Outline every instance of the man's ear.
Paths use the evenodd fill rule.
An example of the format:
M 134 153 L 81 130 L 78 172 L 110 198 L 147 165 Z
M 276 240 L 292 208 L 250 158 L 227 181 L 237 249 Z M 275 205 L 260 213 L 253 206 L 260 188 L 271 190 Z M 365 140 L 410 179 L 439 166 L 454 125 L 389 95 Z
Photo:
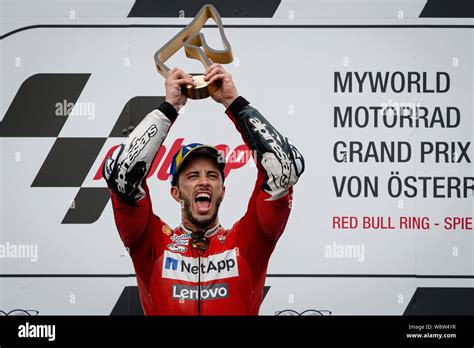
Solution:
M 222 200 L 224 200 L 226 187 L 223 185 L 223 191 Z
M 180 202 L 180 196 L 179 191 L 177 186 L 172 186 L 170 190 L 171 195 L 175 201 Z

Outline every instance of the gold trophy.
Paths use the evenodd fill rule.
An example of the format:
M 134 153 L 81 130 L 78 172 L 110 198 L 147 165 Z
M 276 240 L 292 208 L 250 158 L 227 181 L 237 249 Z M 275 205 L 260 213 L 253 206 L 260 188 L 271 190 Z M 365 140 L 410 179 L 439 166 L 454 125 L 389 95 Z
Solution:
M 154 58 L 158 72 L 166 79 L 168 77 L 170 70 L 165 63 L 170 57 L 183 47 L 188 58 L 198 59 L 207 69 L 211 64 L 209 57 L 215 63 L 227 64 L 233 61 L 233 57 L 230 45 L 225 35 L 220 15 L 213 5 L 207 4 L 202 7 L 194 19 L 184 28 L 155 53 Z M 183 87 L 183 92 L 189 99 L 203 99 L 209 97 L 220 87 L 217 81 L 210 84 L 204 81 L 204 75 L 193 75 L 196 87 L 189 85 Z M 199 32 L 209 18 L 213 19 L 218 27 L 224 49 L 220 50 L 213 49 L 207 45 L 204 35 Z

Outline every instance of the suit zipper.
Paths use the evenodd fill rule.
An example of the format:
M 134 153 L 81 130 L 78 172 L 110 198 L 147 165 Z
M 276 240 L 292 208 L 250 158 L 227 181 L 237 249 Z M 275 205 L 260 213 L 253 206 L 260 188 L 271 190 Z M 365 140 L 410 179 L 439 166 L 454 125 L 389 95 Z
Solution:
M 201 314 L 201 262 L 202 250 L 198 250 L 198 316 L 201 316 L 202 312 Z

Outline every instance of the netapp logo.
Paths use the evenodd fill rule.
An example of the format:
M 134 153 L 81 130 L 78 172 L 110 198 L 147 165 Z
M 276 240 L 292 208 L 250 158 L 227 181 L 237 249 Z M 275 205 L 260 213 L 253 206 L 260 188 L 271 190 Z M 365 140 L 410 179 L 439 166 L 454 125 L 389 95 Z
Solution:
M 205 286 L 201 286 L 200 296 L 200 300 L 210 300 L 224 298 L 228 298 L 228 286 L 225 282 L 220 284 L 213 284 Z M 180 284 L 176 284 L 172 286 L 172 297 L 176 299 L 183 300 L 190 300 L 195 301 L 199 299 L 199 295 L 197 286 L 184 285 Z
M 177 270 L 178 264 L 178 260 L 175 258 L 170 257 L 166 257 L 165 268 L 165 269 L 170 270 Z
M 238 276 L 237 254 L 235 249 L 231 249 L 219 254 L 213 255 L 206 258 L 202 257 L 199 265 L 199 258 L 186 257 L 178 254 L 165 251 L 162 273 L 162 277 L 164 278 L 180 280 L 197 283 L 200 275 L 201 282 L 205 282 L 213 280 L 229 278 Z

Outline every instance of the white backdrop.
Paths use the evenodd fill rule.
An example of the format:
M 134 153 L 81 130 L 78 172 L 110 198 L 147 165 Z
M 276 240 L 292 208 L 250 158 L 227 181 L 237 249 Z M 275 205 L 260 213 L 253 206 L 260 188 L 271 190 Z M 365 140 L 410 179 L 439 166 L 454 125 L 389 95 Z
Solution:
M 398 26 L 409 24 L 456 24 L 463 20 L 416 19 L 424 1 L 382 8 L 375 3 L 367 3 L 369 18 L 359 14 L 350 3 L 338 2 L 340 16 L 331 15 L 334 10 L 328 3 L 318 3 L 283 1 L 272 19 L 223 19 L 236 61 L 225 67 L 233 76 L 239 92 L 297 146 L 306 159 L 306 171 L 295 188 L 293 211 L 286 229 L 270 261 L 266 285 L 270 288 L 261 308 L 261 314 L 271 314 L 282 309 L 329 309 L 335 314 L 403 314 L 417 287 L 471 287 L 474 263 L 472 229 L 447 230 L 443 226 L 444 217 L 473 217 L 472 189 L 466 198 L 403 197 L 393 198 L 386 194 L 386 182 L 394 170 L 401 176 L 441 176 L 474 177 L 473 163 L 435 163 L 431 156 L 426 164 L 418 161 L 420 141 L 470 142 L 473 138 L 473 28 L 409 28 Z M 44 314 L 109 314 L 125 286 L 136 285 L 132 264 L 122 245 L 115 228 L 110 201 L 95 223 L 61 224 L 79 187 L 31 187 L 56 139 L 51 137 L 2 136 L 0 140 L 0 240 L 1 244 L 37 246 L 37 261 L 5 255 L 0 259 L 0 309 L 33 308 Z M 181 29 L 175 27 L 153 28 L 52 28 L 44 27 L 21 31 L 1 39 L 1 117 L 5 116 L 17 93 L 28 78 L 37 74 L 91 74 L 76 102 L 93 107 L 93 114 L 69 116 L 58 136 L 62 138 L 106 138 L 81 187 L 104 188 L 105 182 L 94 177 L 107 151 L 123 139 L 108 136 L 126 103 L 135 96 L 164 96 L 164 84 L 153 63 L 153 53 Z M 58 3 L 46 1 L 32 3 L 3 1 L 1 34 L 33 24 L 187 24 L 191 18 L 125 18 L 133 1 L 116 2 L 112 5 L 71 2 Z M 457 128 L 334 128 L 334 106 L 379 106 L 384 103 L 415 103 L 428 108 L 454 106 L 460 110 L 461 122 Z M 451 84 L 448 93 L 334 93 L 334 73 L 359 72 L 426 72 L 431 79 L 439 71 L 449 73 Z M 208 99 L 201 101 L 190 101 L 171 130 L 164 144 L 168 150 L 176 139 L 184 137 L 184 143 L 195 142 L 226 144 L 232 149 L 243 143 L 221 106 Z M 406 163 L 335 163 L 332 150 L 336 141 L 382 142 L 407 141 L 412 145 L 414 158 Z M 227 192 L 220 214 L 221 223 L 227 228 L 243 215 L 256 177 L 255 164 L 249 163 L 231 172 L 226 182 Z M 379 176 L 380 196 L 375 198 L 336 197 L 332 177 L 346 176 Z M 169 182 L 157 179 L 156 173 L 148 180 L 155 212 L 173 226 L 179 223 L 179 208 L 169 195 Z M 336 229 L 331 226 L 333 216 L 390 216 L 395 229 Z M 399 216 L 428 217 L 432 223 L 430 229 L 401 229 L 396 226 Z M 200 71 L 201 67 L 180 53 L 169 63 L 190 71 Z M 350 24 L 389 24 L 387 28 L 343 27 Z M 214 30 L 208 27 L 204 31 L 212 44 L 219 41 Z M 415 275 L 447 276 L 471 275 L 463 278 L 432 277 L 420 278 Z M 405 10 L 405 19 L 396 18 L 400 6 Z M 78 15 L 74 20 L 69 18 L 72 7 Z M 473 158 L 472 145 L 466 152 Z M 324 24 L 341 25 L 329 29 Z

